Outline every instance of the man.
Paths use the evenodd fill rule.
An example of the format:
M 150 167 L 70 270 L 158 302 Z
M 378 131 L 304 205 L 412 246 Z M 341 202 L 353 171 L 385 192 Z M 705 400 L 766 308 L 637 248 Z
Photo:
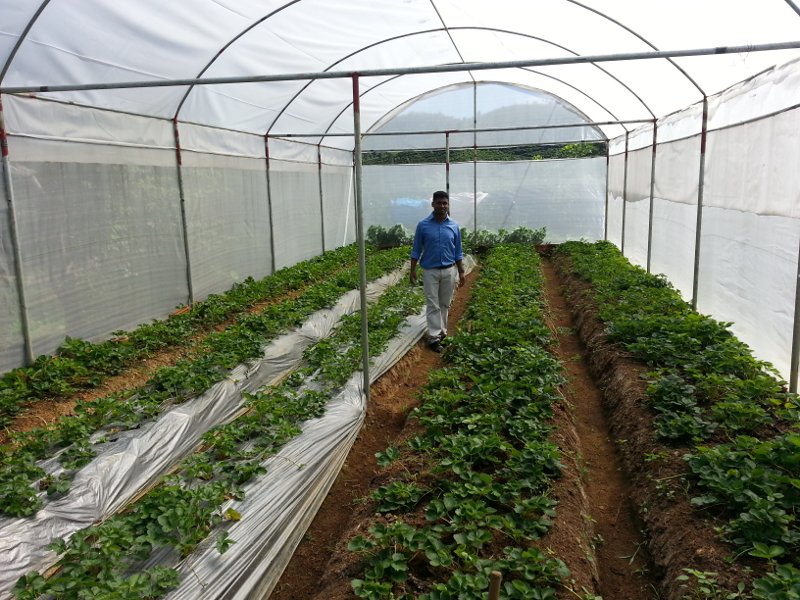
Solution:
M 448 312 L 457 280 L 459 288 L 464 282 L 463 254 L 460 231 L 457 223 L 449 217 L 449 197 L 445 191 L 436 191 L 433 195 L 432 202 L 433 212 L 417 224 L 411 253 L 410 282 L 415 285 L 417 281 L 416 269 L 418 261 L 423 269 L 423 286 L 426 298 L 427 341 L 430 348 L 436 352 L 443 351 L 441 341 L 446 337 Z

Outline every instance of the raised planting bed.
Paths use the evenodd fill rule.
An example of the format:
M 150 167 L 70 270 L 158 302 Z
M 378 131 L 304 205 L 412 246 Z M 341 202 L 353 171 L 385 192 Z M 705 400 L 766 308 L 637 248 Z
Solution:
M 661 597 L 665 600 L 751 598 L 759 600 L 786 600 L 800 598 L 800 527 L 797 522 L 797 508 L 800 504 L 800 440 L 798 398 L 789 392 L 768 364 L 754 359 L 747 346 L 735 338 L 726 325 L 693 311 L 663 277 L 651 275 L 629 263 L 612 244 L 571 242 L 561 245 L 554 253 L 581 338 L 585 343 L 592 370 L 603 390 L 610 423 L 640 517 L 647 531 L 651 556 L 662 576 Z

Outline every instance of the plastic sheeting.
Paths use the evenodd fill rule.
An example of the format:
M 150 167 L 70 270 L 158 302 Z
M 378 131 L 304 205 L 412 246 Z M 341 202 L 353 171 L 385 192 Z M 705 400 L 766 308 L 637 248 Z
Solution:
M 58 557 L 46 548 L 53 538 L 65 537 L 113 514 L 195 448 L 204 432 L 216 425 L 232 420 L 241 408 L 243 392 L 250 392 L 277 381 L 300 363 L 303 349 L 329 335 L 341 316 L 358 310 L 360 302 L 359 290 L 353 290 L 339 299 L 333 308 L 319 311 L 307 319 L 301 328 L 278 338 L 266 346 L 263 357 L 253 363 L 236 367 L 226 379 L 216 384 L 200 396 L 181 404 L 158 419 L 137 429 L 121 433 L 116 440 L 103 445 L 96 458 L 88 465 L 78 471 L 68 494 L 58 500 L 46 503 L 34 518 L 3 519 L 0 523 L 0 599 L 10 598 L 10 590 L 19 577 L 32 570 L 42 570 L 53 564 Z M 405 275 L 404 268 L 368 284 L 368 303 L 374 300 L 386 289 Z M 53 462 L 48 470 L 58 473 L 57 463 Z
M 322 243 L 323 229 L 318 169 L 316 164 L 270 160 L 270 190 L 271 198 L 281 198 L 280 202 L 273 202 L 273 226 L 275 261 L 276 270 L 316 256 L 322 252 Z
M 798 220 L 800 216 L 800 151 L 792 134 L 800 125 L 800 110 L 797 106 L 796 88 L 800 67 L 797 62 L 767 71 L 710 99 L 699 247 L 697 310 L 729 323 L 737 336 L 751 347 L 757 357 L 772 363 L 784 378 L 789 379 L 798 259 Z M 665 127 L 660 127 L 656 159 L 651 271 L 665 274 L 689 301 L 693 286 L 700 163 L 698 127 L 699 105 L 670 116 Z M 635 159 L 644 149 L 629 153 L 627 198 L 629 209 L 641 195 L 638 182 L 649 178 L 649 161 Z M 611 156 L 609 195 L 620 194 L 623 153 Z M 645 266 L 640 247 L 629 247 L 628 231 L 640 225 L 626 223 L 625 254 L 635 263 Z M 609 215 L 609 239 L 619 245 L 615 223 Z M 624 147 L 622 138 L 611 142 L 612 152 L 621 152 Z M 638 133 L 629 137 L 642 138 Z
M 186 151 L 183 155 L 182 173 L 194 301 L 202 300 L 210 294 L 224 292 L 234 284 L 250 277 L 260 279 L 272 273 L 269 208 L 266 173 L 266 161 L 262 159 L 211 156 Z
M 474 133 L 450 134 L 450 148 L 472 148 L 476 139 L 480 147 L 602 140 L 604 136 L 593 126 L 580 126 L 588 120 L 574 108 L 558 98 L 534 89 L 522 89 L 500 84 L 485 83 L 478 85 L 457 86 L 426 95 L 392 114 L 386 123 L 375 128 L 369 133 L 406 132 L 471 129 L 476 125 L 474 119 L 477 114 L 477 128 L 517 128 L 532 124 L 539 126 L 575 124 L 575 127 L 499 131 Z M 364 150 L 446 148 L 445 133 L 424 135 L 399 133 L 391 136 L 366 136 Z
M 701 312 L 713 314 L 719 320 L 732 322 L 731 330 L 752 348 L 756 356 L 770 362 L 785 376 L 789 374 L 794 312 L 794 295 L 787 292 L 787 281 L 793 289 L 797 276 L 798 248 L 800 244 L 800 222 L 796 219 L 706 207 L 703 211 L 697 306 Z
M 652 161 L 652 147 L 648 147 L 629 152 L 628 180 L 626 188 L 624 245 L 625 255 L 634 262 L 638 264 L 647 264 L 650 206 L 651 169 Z

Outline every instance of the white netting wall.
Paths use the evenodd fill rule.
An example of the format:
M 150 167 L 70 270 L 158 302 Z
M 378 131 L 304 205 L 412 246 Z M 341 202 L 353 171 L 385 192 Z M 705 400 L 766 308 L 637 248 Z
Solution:
M 266 161 L 262 159 L 217 156 L 188 152 L 184 152 L 182 173 L 194 300 L 201 300 L 210 294 L 223 292 L 248 277 L 259 279 L 270 274 L 272 264 L 266 172 Z
M 177 305 L 188 301 L 188 291 L 176 167 L 163 165 L 174 159 L 173 151 L 16 138 L 12 136 L 11 145 L 17 172 L 12 173 L 29 324 L 34 356 L 54 351 L 68 336 L 95 340 L 119 329 L 129 329 L 152 318 L 165 316 Z M 103 162 L 92 162 L 101 154 Z
M 627 257 L 638 264 L 647 264 L 650 200 L 652 150 L 651 146 L 645 148 L 629 152 L 628 176 L 625 203 L 625 213 L 624 250 Z
M 322 216 L 319 183 L 318 164 L 270 159 L 270 191 L 272 200 L 275 264 L 275 268 L 279 269 L 313 257 L 322 252 Z
M 8 203 L 4 185 L 0 185 L 0 306 L 5 307 L 0 313 L 0 374 L 22 363 L 24 359 L 24 341 L 21 326 L 14 260 L 14 251 L 11 239 L 11 225 L 9 219 Z M 4 165 L 0 162 L 0 175 L 4 177 Z
M 732 331 L 752 348 L 756 356 L 772 363 L 785 378 L 789 379 L 800 234 L 800 152 L 793 133 L 800 129 L 800 109 L 796 104 L 796 82 L 800 74 L 797 63 L 790 63 L 743 83 L 710 100 L 699 248 L 697 310 L 732 324 Z M 659 129 L 654 196 L 651 272 L 664 273 L 688 301 L 692 299 L 700 158 L 699 134 L 678 138 L 676 132 L 696 132 L 700 108 L 696 105 L 668 118 L 668 127 Z M 643 267 L 646 263 L 641 251 L 643 239 L 631 244 L 630 231 L 639 228 L 640 215 L 632 223 L 630 209 L 641 195 L 640 185 L 649 175 L 649 161 L 635 157 L 639 151 L 629 152 L 625 252 L 627 257 Z M 623 187 L 624 154 L 612 155 L 609 176 L 609 197 L 614 199 Z M 619 245 L 613 207 L 609 212 L 609 240 Z M 610 145 L 618 152 L 622 142 L 619 138 Z
M 609 156 L 608 171 L 606 221 L 607 239 L 619 247 L 622 247 L 623 207 L 623 198 L 625 175 L 625 158 L 624 154 Z
M 693 272 L 700 157 L 699 135 L 689 138 L 658 145 L 657 149 L 651 248 L 651 272 L 664 274 L 687 301 L 691 301 L 693 282 Z
M 800 234 L 800 151 L 791 132 L 800 129 L 800 108 L 776 116 L 709 133 L 700 255 L 698 307 L 734 324 L 732 330 L 751 346 L 756 354 L 770 361 L 785 375 L 789 373 L 794 311 L 794 297 Z

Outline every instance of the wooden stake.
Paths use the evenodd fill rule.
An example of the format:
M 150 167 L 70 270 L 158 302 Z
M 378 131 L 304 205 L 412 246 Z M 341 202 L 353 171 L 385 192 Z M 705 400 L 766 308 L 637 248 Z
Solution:
M 500 587 L 502 580 L 502 576 L 501 572 L 497 571 L 491 571 L 490 577 L 489 600 L 499 600 Z

